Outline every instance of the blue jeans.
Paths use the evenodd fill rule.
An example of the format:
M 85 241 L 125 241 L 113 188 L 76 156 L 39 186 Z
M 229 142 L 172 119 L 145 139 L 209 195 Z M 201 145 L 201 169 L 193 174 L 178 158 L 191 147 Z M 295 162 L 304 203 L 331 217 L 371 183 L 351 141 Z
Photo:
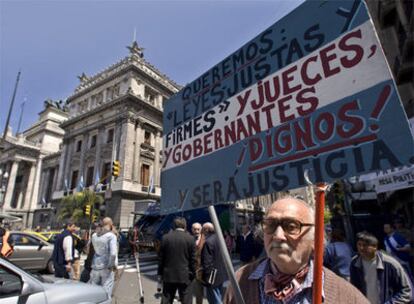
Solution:
M 222 304 L 222 296 L 223 286 L 222 284 L 216 287 L 212 287 L 210 286 L 206 288 L 206 293 L 207 299 L 209 304 Z

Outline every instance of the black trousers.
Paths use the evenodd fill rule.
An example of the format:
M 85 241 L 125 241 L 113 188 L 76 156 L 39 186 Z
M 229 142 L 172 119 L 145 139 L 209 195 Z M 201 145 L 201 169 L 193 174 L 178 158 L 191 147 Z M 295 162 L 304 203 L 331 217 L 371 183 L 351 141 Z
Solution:
M 162 297 L 161 304 L 171 304 L 173 303 L 175 294 L 177 290 L 178 290 L 180 302 L 184 304 L 192 304 L 192 284 L 174 283 L 168 283 L 164 282 L 163 285 Z
M 69 274 L 66 269 L 65 265 L 61 265 L 61 264 L 54 263 L 54 273 L 55 277 L 59 278 L 63 278 L 70 279 Z

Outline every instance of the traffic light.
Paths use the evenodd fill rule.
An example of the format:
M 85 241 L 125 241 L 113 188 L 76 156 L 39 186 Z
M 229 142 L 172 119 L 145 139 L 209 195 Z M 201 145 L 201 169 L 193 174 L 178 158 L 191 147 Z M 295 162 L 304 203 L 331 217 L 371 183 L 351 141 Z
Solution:
M 96 222 L 97 220 L 97 215 L 93 215 L 92 218 L 92 223 Z
M 113 161 L 112 168 L 112 176 L 117 177 L 119 176 L 121 167 L 120 166 L 120 162 L 118 160 L 114 160 L 116 161 Z
M 90 216 L 91 212 L 91 205 L 85 205 L 84 210 L 84 214 L 88 216 Z

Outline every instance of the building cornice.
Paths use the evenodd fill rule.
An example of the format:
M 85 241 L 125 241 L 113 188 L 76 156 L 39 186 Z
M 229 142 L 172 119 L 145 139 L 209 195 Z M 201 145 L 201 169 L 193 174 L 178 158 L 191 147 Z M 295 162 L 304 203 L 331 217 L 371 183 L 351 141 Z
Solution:
M 91 77 L 85 79 L 78 87 L 72 95 L 67 98 L 67 104 L 79 97 L 86 94 L 91 91 L 116 78 L 124 74 L 130 70 L 136 70 L 153 81 L 155 81 L 168 92 L 172 95 L 180 90 L 181 86 L 175 83 L 153 66 L 142 58 L 138 58 L 135 56 L 128 56 L 120 61 L 110 66 L 106 69 Z
M 153 113 L 162 117 L 163 113 L 161 110 L 150 104 L 142 100 L 135 95 L 129 92 L 115 99 L 110 102 L 105 103 L 91 110 L 78 116 L 71 118 L 64 122 L 60 126 L 61 128 L 66 129 L 70 126 L 77 123 L 83 121 L 89 117 L 92 117 L 99 114 L 104 112 L 110 108 L 122 105 L 124 103 L 130 103 L 135 109 L 140 110 L 145 110 Z M 119 120 L 120 116 L 112 116 L 107 119 L 97 122 L 87 127 L 93 129 L 105 122 L 105 124 L 110 123 L 108 122 Z M 69 132 L 65 129 L 65 138 L 67 134 Z

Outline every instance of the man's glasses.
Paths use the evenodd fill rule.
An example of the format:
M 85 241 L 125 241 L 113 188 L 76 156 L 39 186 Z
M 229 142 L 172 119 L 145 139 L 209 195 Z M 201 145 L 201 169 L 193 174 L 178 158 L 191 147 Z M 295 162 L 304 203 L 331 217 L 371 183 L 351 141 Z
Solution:
M 302 227 L 307 226 L 314 226 L 314 224 L 310 223 L 303 223 L 295 219 L 287 218 L 278 219 L 272 218 L 266 218 L 268 219 L 263 219 L 262 224 L 262 228 L 265 234 L 274 234 L 278 226 L 281 226 L 285 233 L 289 234 L 290 235 L 299 235 L 302 231 Z

